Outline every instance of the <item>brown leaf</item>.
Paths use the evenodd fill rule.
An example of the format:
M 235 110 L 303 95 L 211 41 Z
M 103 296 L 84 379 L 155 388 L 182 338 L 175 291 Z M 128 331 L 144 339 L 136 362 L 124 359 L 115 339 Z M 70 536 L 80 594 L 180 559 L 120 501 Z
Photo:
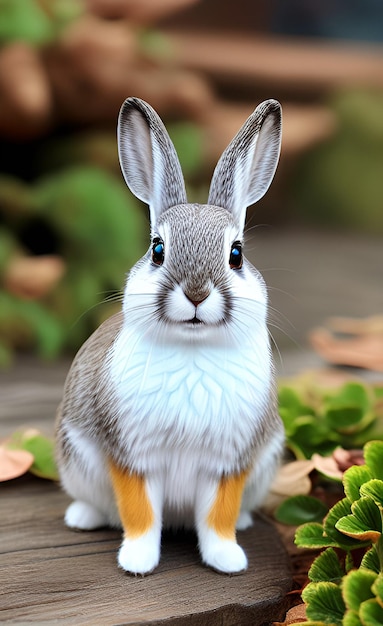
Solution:
M 337 464 L 340 470 L 343 472 L 350 468 L 351 466 L 356 465 L 363 465 L 365 461 L 362 449 L 346 450 L 340 447 L 335 449 L 333 453 L 333 457 Z
M 324 328 L 318 328 L 311 332 L 309 339 L 314 349 L 325 359 L 333 364 L 351 366 L 379 371 L 383 371 L 383 333 L 379 332 L 374 332 L 364 333 L 347 337 L 338 337 L 328 329 Z
M 274 626 L 289 626 L 290 624 L 294 624 L 307 621 L 306 608 L 305 604 L 298 604 L 290 609 L 287 613 L 285 621 L 283 622 L 274 623 Z
M 316 453 L 312 455 L 311 459 L 313 462 L 316 470 L 328 477 L 337 480 L 342 480 L 343 476 L 343 471 L 341 470 L 337 461 L 333 456 L 324 457 Z
M 263 507 L 268 513 L 272 513 L 286 498 L 295 495 L 306 495 L 310 493 L 312 485 L 309 475 L 314 468 L 314 463 L 310 460 L 298 460 L 282 465 L 277 474 Z
M 64 262 L 59 256 L 53 255 L 44 255 L 39 257 L 27 256 L 21 256 L 13 258 L 4 272 L 4 287 L 11 293 L 24 299 L 38 299 L 49 293 L 58 282 L 62 276 L 65 270 L 65 266 Z
M 376 315 L 361 319 L 356 318 L 334 317 L 329 318 L 326 325 L 335 332 L 345 333 L 353 335 L 366 334 L 378 334 L 383 335 L 383 315 Z
M 33 463 L 34 459 L 33 455 L 29 452 L 22 450 L 12 450 L 8 449 L 4 446 L 0 446 L 0 481 L 2 482 L 16 478 L 26 473 Z

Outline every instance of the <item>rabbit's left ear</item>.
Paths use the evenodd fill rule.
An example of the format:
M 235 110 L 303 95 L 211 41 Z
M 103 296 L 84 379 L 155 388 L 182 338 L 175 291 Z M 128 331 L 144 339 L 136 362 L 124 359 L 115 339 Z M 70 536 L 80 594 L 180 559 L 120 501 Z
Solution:
M 149 205 L 152 230 L 154 230 L 159 216 L 165 210 L 173 206 L 187 202 L 185 186 L 180 164 L 173 144 L 162 121 L 152 107 L 142 100 L 135 98 L 128 98 L 122 105 L 118 120 L 118 145 L 120 164 L 126 183 L 134 195 Z
M 232 213 L 240 228 L 243 230 L 247 207 L 256 202 L 266 193 L 273 179 L 279 158 L 281 142 L 281 105 L 275 100 L 267 100 L 259 105 L 248 119 L 223 153 L 214 171 L 210 189 L 208 203 L 225 208 Z

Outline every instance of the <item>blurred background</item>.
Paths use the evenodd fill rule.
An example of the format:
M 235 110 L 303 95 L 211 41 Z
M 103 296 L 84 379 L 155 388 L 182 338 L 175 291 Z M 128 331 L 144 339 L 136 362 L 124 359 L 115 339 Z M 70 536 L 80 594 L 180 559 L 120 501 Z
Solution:
M 115 130 L 119 108 L 126 97 L 133 95 L 147 100 L 164 119 L 180 157 L 191 201 L 205 202 L 211 174 L 218 157 L 250 113 L 263 98 L 279 98 L 284 110 L 283 149 L 275 180 L 266 197 L 249 211 L 247 254 L 264 275 L 270 290 L 272 332 L 281 351 L 293 345 L 303 346 L 309 330 L 329 315 L 364 317 L 383 313 L 383 4 L 378 0 L 273 0 L 43 0 L 0 0 L 0 365 L 6 366 L 21 351 L 51 359 L 74 351 L 101 321 L 120 307 L 118 299 L 128 270 L 147 249 L 149 233 L 146 209 L 126 189 L 118 166 Z

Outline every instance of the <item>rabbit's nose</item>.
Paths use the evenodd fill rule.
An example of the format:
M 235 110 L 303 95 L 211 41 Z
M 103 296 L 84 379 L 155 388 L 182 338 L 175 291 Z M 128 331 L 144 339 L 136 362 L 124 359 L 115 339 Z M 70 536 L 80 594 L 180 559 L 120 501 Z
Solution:
M 198 299 L 194 299 L 186 294 L 185 294 L 186 296 L 195 307 L 197 308 L 199 304 L 200 304 L 208 297 L 208 293 L 206 296 L 201 297 Z

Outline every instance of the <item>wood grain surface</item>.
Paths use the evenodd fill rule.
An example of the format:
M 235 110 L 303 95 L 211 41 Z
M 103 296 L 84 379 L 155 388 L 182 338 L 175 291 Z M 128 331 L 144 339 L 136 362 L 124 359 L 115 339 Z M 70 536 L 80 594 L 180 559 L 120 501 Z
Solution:
M 234 625 L 247 624 L 255 626 L 283 618 L 285 603 L 285 596 L 290 587 L 289 562 L 281 542 L 272 526 L 262 519 L 256 519 L 253 529 L 239 533 L 239 541 L 246 551 L 249 559 L 249 570 L 244 574 L 230 577 L 215 573 L 201 564 L 194 533 L 166 533 L 163 539 L 161 564 L 155 572 L 145 577 L 132 577 L 117 568 L 116 555 L 120 540 L 120 532 L 107 529 L 89 532 L 73 532 L 63 525 L 63 513 L 68 500 L 57 485 L 28 476 L 0 485 L 1 510 L 0 523 L 0 622 L 16 624 L 85 624 L 106 625 L 119 624 Z
M 250 566 L 246 573 L 232 577 L 219 574 L 203 566 L 198 553 L 196 536 L 192 533 L 164 534 L 161 563 L 156 571 L 147 577 L 133 577 L 118 569 L 116 558 L 121 536 L 120 532 L 107 529 L 90 532 L 73 532 L 64 526 L 63 515 L 69 500 L 57 484 L 26 475 L 16 480 L 0 483 L 0 623 L 22 625 L 37 624 L 88 625 L 103 626 L 129 624 L 204 626 L 264 625 L 283 618 L 286 594 L 291 586 L 290 564 L 282 543 L 273 527 L 265 520 L 257 519 L 252 529 L 238 533 L 238 540 L 246 551 Z M 43 364 L 33 359 L 21 359 L 13 369 L 0 375 L 0 440 L 21 426 L 39 427 L 50 436 L 53 432 L 54 411 L 60 399 L 68 363 Z

